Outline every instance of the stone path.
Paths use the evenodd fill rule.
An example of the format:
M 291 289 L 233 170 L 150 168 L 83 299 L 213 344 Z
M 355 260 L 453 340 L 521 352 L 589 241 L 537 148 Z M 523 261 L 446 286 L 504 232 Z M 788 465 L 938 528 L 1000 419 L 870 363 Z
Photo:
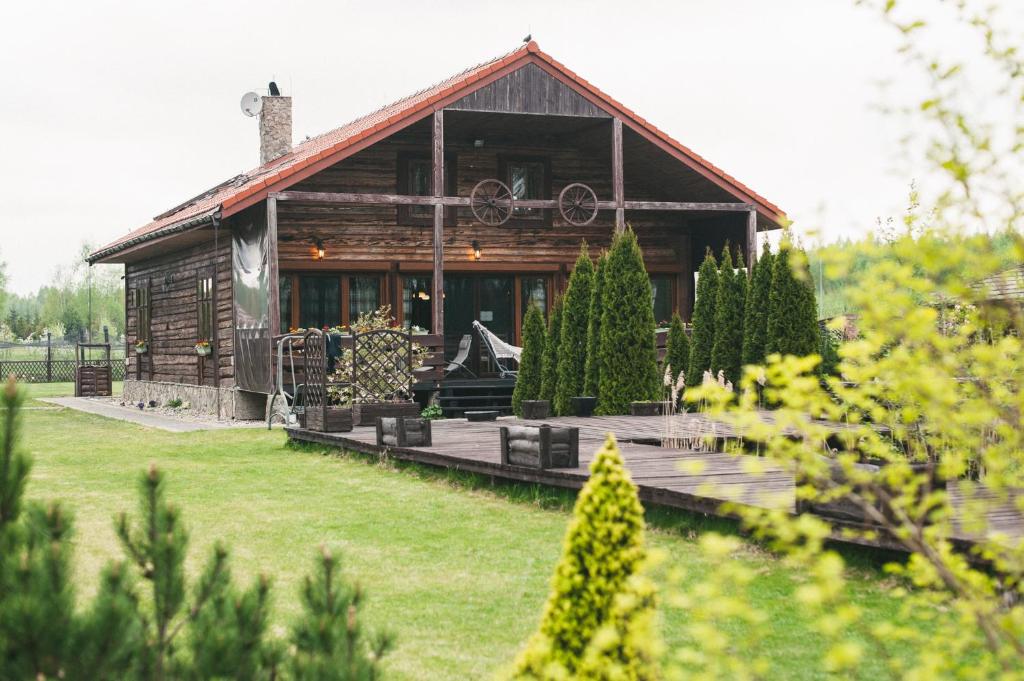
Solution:
M 265 427 L 265 421 L 242 421 L 203 419 L 190 418 L 186 413 L 179 417 L 110 403 L 106 400 L 78 397 L 58 397 L 54 398 L 39 398 L 40 401 L 92 414 L 171 432 L 187 432 L 241 428 Z

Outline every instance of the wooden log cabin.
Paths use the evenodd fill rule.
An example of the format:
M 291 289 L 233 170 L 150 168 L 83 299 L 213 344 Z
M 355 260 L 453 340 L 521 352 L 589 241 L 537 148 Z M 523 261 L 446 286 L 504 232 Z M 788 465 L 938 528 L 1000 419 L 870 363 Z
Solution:
M 727 241 L 741 246 L 749 262 L 756 258 L 756 232 L 780 228 L 786 218 L 779 208 L 584 80 L 531 42 L 332 131 L 292 146 L 290 96 L 260 97 L 261 165 L 186 201 L 89 256 L 90 263 L 125 263 L 128 342 L 148 341 L 146 354 L 130 352 L 125 392 L 129 399 L 189 399 L 194 407 L 230 417 L 251 417 L 260 413 L 273 384 L 271 365 L 273 337 L 291 328 L 342 325 L 383 304 L 390 304 L 400 324 L 427 331 L 436 344 L 438 363 L 452 355 L 475 319 L 508 342 L 519 344 L 521 320 L 530 300 L 547 310 L 555 293 L 564 288 L 583 238 L 595 256 L 629 223 L 638 235 L 653 286 L 656 318 L 665 323 L 676 309 L 688 319 L 694 298 L 694 273 L 707 247 L 719 251 Z M 469 368 L 486 379 L 490 369 L 475 340 Z M 207 339 L 213 348 L 209 357 L 198 356 L 193 345 Z M 439 371 L 420 387 L 438 389 L 442 377 Z

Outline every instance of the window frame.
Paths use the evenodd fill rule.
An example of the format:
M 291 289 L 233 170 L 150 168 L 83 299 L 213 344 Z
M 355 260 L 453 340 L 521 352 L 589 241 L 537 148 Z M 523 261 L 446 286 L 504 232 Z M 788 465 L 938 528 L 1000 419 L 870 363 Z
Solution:
M 133 306 L 135 310 L 136 336 L 136 341 L 144 341 L 148 343 L 152 342 L 152 323 L 151 282 L 149 277 L 138 281 L 133 289 Z
M 216 287 L 212 270 L 198 270 L 196 274 L 196 304 L 197 322 L 196 341 L 205 340 L 212 345 L 216 321 Z
M 288 323 L 288 329 L 301 328 L 301 279 L 308 276 L 318 278 L 336 279 L 339 283 L 339 317 L 341 326 L 348 327 L 355 319 L 351 317 L 350 279 L 354 277 L 375 278 L 378 282 L 378 308 L 388 302 L 387 273 L 375 270 L 362 271 L 356 270 L 331 271 L 325 272 L 318 270 L 289 270 L 281 273 L 278 279 L 289 279 L 291 290 L 291 317 Z
M 425 161 L 432 167 L 432 158 L 429 153 L 408 151 L 402 151 L 397 153 L 396 172 L 396 186 L 398 195 L 411 195 L 409 183 L 409 169 L 410 161 Z M 457 156 L 453 153 L 444 153 L 444 181 L 445 187 L 444 196 L 457 196 Z M 396 221 L 399 226 L 433 226 L 433 217 L 421 217 L 412 215 L 412 205 L 398 205 Z M 447 205 L 444 209 L 444 226 L 455 227 L 457 223 L 457 207 Z M 431 169 L 431 192 L 433 178 Z
M 542 165 L 544 170 L 544 177 L 541 184 L 543 196 L 537 198 L 541 200 L 552 200 L 552 184 L 551 161 L 550 156 L 540 155 L 516 155 L 500 154 L 498 158 L 498 170 L 500 179 L 512 190 L 512 180 L 510 174 L 510 166 L 519 163 L 538 163 Z M 552 227 L 553 209 L 540 209 L 538 215 L 534 217 L 529 217 L 512 215 L 504 226 L 519 227 Z

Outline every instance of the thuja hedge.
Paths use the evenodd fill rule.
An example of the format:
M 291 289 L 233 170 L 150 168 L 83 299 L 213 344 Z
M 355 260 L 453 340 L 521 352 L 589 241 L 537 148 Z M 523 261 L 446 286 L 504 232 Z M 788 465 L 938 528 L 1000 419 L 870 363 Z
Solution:
M 563 305 L 561 296 L 556 296 L 553 302 L 541 365 L 541 385 L 539 399 L 553 401 L 557 387 L 558 377 L 558 353 Z
M 712 372 L 717 375 L 719 371 L 723 372 L 726 379 L 734 384 L 738 384 L 742 363 L 743 331 L 747 282 L 745 269 L 734 270 L 731 249 L 727 243 L 722 255 L 719 277 L 714 326 L 714 340 L 712 348 L 711 367 Z M 742 256 L 737 258 L 742 265 Z
M 540 398 L 542 374 L 542 364 L 546 341 L 546 331 L 542 312 L 536 304 L 530 303 L 522 328 L 523 346 L 517 379 L 512 399 L 513 413 L 518 416 L 522 416 L 522 401 L 527 400 L 536 400 Z
M 555 415 L 572 415 L 571 398 L 583 395 L 586 360 L 588 323 L 595 272 L 590 258 L 586 242 L 583 241 L 563 299 L 563 305 L 558 352 L 558 377 L 553 407 Z
M 694 308 L 692 319 L 693 327 L 689 367 L 687 372 L 688 384 L 697 385 L 701 383 L 704 372 L 711 368 L 711 357 L 714 340 L 714 325 L 718 285 L 718 268 L 714 257 L 709 248 L 699 269 Z
M 628 414 L 631 402 L 657 399 L 660 385 L 657 358 L 651 284 L 643 262 L 642 253 L 633 230 L 628 228 L 624 233 L 617 235 L 608 254 L 602 294 L 602 312 L 599 349 L 600 372 L 599 377 L 600 389 L 597 408 L 600 414 Z
M 592 291 L 588 319 L 587 357 L 585 366 L 584 395 L 591 396 L 598 396 L 600 392 L 600 369 L 599 354 L 604 282 L 606 268 L 607 254 L 603 252 L 598 260 L 594 278 L 594 285 Z

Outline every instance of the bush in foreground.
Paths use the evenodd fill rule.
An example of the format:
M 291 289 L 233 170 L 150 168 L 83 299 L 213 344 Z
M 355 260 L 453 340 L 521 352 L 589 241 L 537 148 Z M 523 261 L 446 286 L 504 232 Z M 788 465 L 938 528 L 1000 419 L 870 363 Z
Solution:
M 115 528 L 127 556 L 124 562 L 111 562 L 103 571 L 97 596 L 83 607 L 76 607 L 75 590 L 71 579 L 72 517 L 58 504 L 21 506 L 31 462 L 18 446 L 19 409 L 23 399 L 12 379 L 0 395 L 0 678 L 5 679 L 209 679 L 275 679 L 288 669 L 296 679 L 360 681 L 379 678 L 380 660 L 392 642 L 387 635 L 369 636 L 361 629 L 360 592 L 337 575 L 336 562 L 326 554 L 302 594 L 304 611 L 293 627 L 290 646 L 268 634 L 270 588 L 267 576 L 260 576 L 247 588 L 238 587 L 229 570 L 228 552 L 218 543 L 190 589 L 184 571 L 188 540 L 179 509 L 165 500 L 163 475 L 154 465 L 140 478 L 140 515 L 136 523 L 122 513 Z
M 614 438 L 610 434 L 605 445 L 598 451 L 590 468 L 590 477 L 578 496 L 564 543 L 563 553 L 554 573 L 551 593 L 545 606 L 540 626 L 516 661 L 514 677 L 520 679 L 580 678 L 608 678 L 643 679 L 654 678 L 656 644 L 657 638 L 652 624 L 654 615 L 654 590 L 640 571 L 644 556 L 644 518 L 636 487 L 625 468 Z

